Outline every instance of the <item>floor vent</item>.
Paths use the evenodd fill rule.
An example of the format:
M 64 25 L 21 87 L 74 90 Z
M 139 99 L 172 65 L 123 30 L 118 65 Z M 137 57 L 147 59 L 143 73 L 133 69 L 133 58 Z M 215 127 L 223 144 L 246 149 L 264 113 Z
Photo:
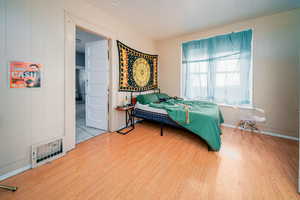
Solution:
M 32 166 L 33 168 L 45 163 L 51 161 L 60 157 L 64 154 L 63 147 L 63 140 L 61 139 L 55 139 L 53 141 L 32 146 Z

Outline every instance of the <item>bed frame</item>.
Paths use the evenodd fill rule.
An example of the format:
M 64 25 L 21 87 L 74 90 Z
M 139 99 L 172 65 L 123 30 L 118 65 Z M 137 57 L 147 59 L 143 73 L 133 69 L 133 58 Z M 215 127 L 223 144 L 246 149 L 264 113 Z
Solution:
M 160 125 L 160 135 L 163 136 L 163 131 L 164 125 L 170 125 L 179 128 L 183 128 L 174 121 L 166 114 L 157 113 L 149 111 L 147 111 L 139 109 L 134 109 L 134 117 L 140 118 L 144 120 L 147 120 L 159 123 Z
M 149 111 L 147 111 L 139 109 L 134 109 L 133 116 L 144 120 L 147 120 L 159 123 L 160 125 L 160 135 L 163 136 L 163 131 L 164 125 L 169 125 L 178 128 L 185 129 L 179 125 L 166 114 L 157 113 Z M 135 103 L 134 97 L 133 96 L 133 92 L 131 92 L 131 104 L 134 105 Z M 160 89 L 158 88 L 154 89 L 152 89 L 153 93 L 160 93 Z M 139 91 L 139 95 L 140 94 L 143 92 L 150 91 L 152 90 L 147 90 L 145 91 Z

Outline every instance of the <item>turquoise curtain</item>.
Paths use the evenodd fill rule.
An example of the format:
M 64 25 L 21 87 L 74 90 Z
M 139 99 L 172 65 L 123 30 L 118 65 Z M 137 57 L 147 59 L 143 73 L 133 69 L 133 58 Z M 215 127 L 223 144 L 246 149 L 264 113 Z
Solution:
M 186 98 L 195 99 L 206 99 L 217 103 L 234 104 L 251 104 L 251 84 L 252 79 L 251 60 L 252 38 L 252 30 L 245 31 L 222 35 L 206 39 L 187 42 L 182 44 L 183 83 L 183 94 Z

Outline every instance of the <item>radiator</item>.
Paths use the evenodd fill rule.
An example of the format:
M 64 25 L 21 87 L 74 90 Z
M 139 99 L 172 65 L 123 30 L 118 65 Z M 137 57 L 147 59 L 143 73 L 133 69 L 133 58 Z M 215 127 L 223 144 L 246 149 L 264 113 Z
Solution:
M 63 139 L 61 138 L 57 139 L 55 139 L 47 142 L 34 145 L 32 145 L 32 168 L 34 168 L 43 164 L 47 162 L 49 162 L 60 157 L 64 155 L 63 146 Z

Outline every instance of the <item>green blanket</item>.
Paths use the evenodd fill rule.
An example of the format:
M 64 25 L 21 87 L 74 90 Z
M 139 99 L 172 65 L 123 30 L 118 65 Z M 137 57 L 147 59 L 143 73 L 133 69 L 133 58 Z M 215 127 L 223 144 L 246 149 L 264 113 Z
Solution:
M 221 112 L 216 104 L 209 102 L 201 101 L 197 101 L 177 100 L 171 99 L 167 101 L 160 103 L 151 103 L 149 107 L 160 108 L 166 110 L 171 119 L 177 122 L 178 124 L 196 134 L 206 141 L 211 148 L 216 151 L 219 151 L 221 144 L 220 134 L 221 134 L 220 124 L 224 122 L 223 116 L 222 116 Z

